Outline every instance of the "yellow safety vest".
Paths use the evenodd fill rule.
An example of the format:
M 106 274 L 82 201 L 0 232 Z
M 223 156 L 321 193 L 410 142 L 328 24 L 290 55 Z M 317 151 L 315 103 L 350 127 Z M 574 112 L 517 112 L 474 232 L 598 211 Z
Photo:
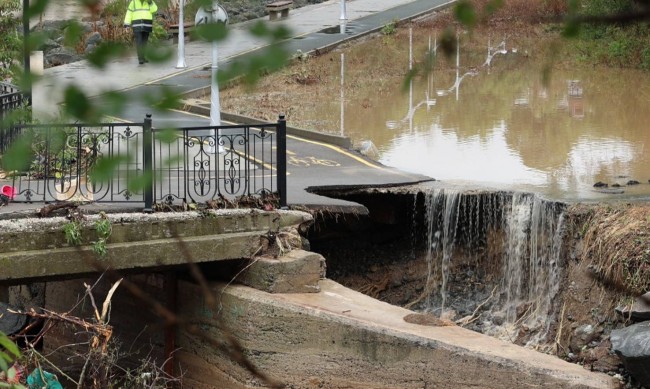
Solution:
M 130 25 L 134 31 L 147 31 L 151 32 L 153 27 L 153 15 L 157 12 L 158 8 L 154 1 L 147 2 L 143 0 L 131 0 L 128 6 L 124 20 L 125 25 Z

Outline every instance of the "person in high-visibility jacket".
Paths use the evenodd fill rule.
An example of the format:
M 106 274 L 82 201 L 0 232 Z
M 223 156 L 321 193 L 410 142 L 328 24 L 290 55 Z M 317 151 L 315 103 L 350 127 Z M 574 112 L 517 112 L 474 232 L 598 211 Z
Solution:
M 124 26 L 132 28 L 134 35 L 137 52 L 138 56 L 139 64 L 143 64 L 148 61 L 145 56 L 145 51 L 149 36 L 153 29 L 153 18 L 158 9 L 158 8 L 154 0 L 131 0 L 127 8 L 124 20 Z

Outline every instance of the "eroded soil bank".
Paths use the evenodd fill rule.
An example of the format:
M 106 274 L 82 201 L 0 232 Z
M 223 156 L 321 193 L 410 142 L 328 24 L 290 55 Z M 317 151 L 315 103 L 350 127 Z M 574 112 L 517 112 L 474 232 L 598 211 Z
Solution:
M 439 309 L 439 290 L 431 290 L 428 276 L 432 264 L 426 260 L 431 239 L 427 221 L 426 189 L 400 188 L 320 193 L 363 203 L 371 213 L 367 216 L 322 213 L 309 235 L 312 250 L 321 253 L 327 260 L 327 276 L 348 287 L 386 302 L 423 313 L 412 317 L 412 321 L 434 325 L 457 325 L 504 339 L 584 366 L 588 369 L 622 376 L 630 387 L 637 387 L 623 367 L 622 361 L 612 352 L 609 337 L 611 330 L 631 324 L 630 320 L 617 313 L 615 308 L 629 305 L 641 294 L 650 289 L 650 207 L 647 203 L 587 204 L 554 204 L 563 223 L 557 234 L 560 240 L 557 268 L 557 285 L 548 287 L 545 293 L 554 293 L 545 315 L 549 318 L 548 328 L 543 331 L 528 322 L 534 303 L 519 300 L 514 322 L 510 323 L 499 307 L 499 292 L 504 285 L 502 266 L 511 256 L 504 232 L 496 228 L 483 240 L 472 245 L 458 233 L 448 267 L 447 309 Z M 478 191 L 467 191 L 467 197 L 500 198 L 505 207 L 511 207 L 512 193 L 491 193 Z M 458 231 L 469 228 L 461 216 Z M 501 219 L 497 224 L 506 228 L 508 223 Z M 529 285 L 531 276 L 524 274 L 525 283 Z

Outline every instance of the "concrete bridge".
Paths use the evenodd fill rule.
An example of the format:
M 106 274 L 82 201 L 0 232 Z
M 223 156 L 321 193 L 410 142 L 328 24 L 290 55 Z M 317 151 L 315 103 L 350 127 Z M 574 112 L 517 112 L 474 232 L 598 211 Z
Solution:
M 151 214 L 129 213 L 102 214 L 88 215 L 78 222 L 80 239 L 77 245 L 67 242 L 65 230 L 73 225 L 70 220 L 60 217 L 42 219 L 30 218 L 0 220 L 0 285 L 21 284 L 82 277 L 108 269 L 119 271 L 153 271 L 187 264 L 190 260 L 195 263 L 214 262 L 226 260 L 251 258 L 259 252 L 262 237 L 269 233 L 277 232 L 288 227 L 309 224 L 312 220 L 310 215 L 302 212 L 288 211 L 265 212 L 252 209 L 235 210 L 210 210 L 202 212 L 164 213 Z M 99 257 L 92 250 L 93 243 L 99 239 L 94 223 L 103 218 L 109 221 L 112 231 L 106 246 L 106 255 Z
M 123 344 L 152 344 L 146 356 L 159 361 L 171 360 L 177 372 L 182 371 L 184 383 L 194 388 L 249 388 L 256 378 L 234 362 L 227 350 L 213 347 L 202 338 L 223 339 L 230 334 L 237 338 L 251 362 L 267 375 L 294 388 L 473 388 L 534 387 L 557 388 L 616 388 L 616 381 L 609 376 L 590 372 L 580 366 L 453 325 L 417 324 L 404 320 L 412 311 L 381 302 L 326 279 L 323 256 L 303 250 L 307 247 L 297 233 L 314 222 L 310 214 L 294 211 L 229 210 L 162 214 L 117 214 L 88 216 L 81 224 L 81 247 L 66 242 L 64 228 L 71 222 L 64 218 L 39 219 L 27 218 L 0 221 L 0 284 L 5 292 L 2 300 L 15 303 L 24 292 L 19 284 L 43 285 L 39 305 L 50 311 L 92 318 L 91 304 L 75 303 L 88 292 L 84 283 L 92 286 L 97 299 L 109 289 L 110 281 L 92 276 L 107 267 L 141 275 L 126 276 L 187 323 L 201 323 L 202 336 L 179 330 L 149 330 L 160 326 L 160 320 L 149 307 L 125 291 L 119 291 L 112 298 L 111 321 L 115 337 Z M 53 361 L 70 369 L 79 368 L 69 355 L 83 354 L 83 332 L 61 326 L 47 334 L 45 348 Z M 227 265 L 204 270 L 208 276 L 222 275 L 237 280 L 232 284 L 212 282 L 210 292 L 218 304 L 210 305 L 204 291 L 193 282 L 177 278 L 190 259 L 196 263 L 235 263 L 236 270 L 245 265 L 247 270 L 235 278 Z M 96 220 L 110 220 L 112 231 L 105 256 L 99 257 L 91 249 L 92 242 L 97 240 Z M 293 230 L 282 251 L 269 252 L 269 234 L 279 235 Z

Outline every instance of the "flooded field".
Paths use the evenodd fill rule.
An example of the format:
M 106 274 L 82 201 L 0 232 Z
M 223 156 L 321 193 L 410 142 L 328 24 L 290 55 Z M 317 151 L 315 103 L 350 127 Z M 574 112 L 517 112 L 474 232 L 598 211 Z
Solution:
M 650 112 L 644 109 L 650 95 L 650 76 L 642 71 L 560 66 L 560 60 L 549 74 L 542 69 L 548 61 L 536 40 L 503 40 L 485 35 L 461 36 L 458 56 L 439 60 L 432 71 L 418 77 L 404 88 L 404 79 L 411 66 L 418 66 L 428 49 L 435 46 L 437 31 L 417 24 L 411 38 L 407 27 L 392 36 L 379 35 L 341 48 L 316 58 L 300 61 L 279 73 L 268 77 L 252 92 L 235 86 L 222 92 L 222 110 L 273 120 L 279 112 L 285 112 L 290 125 L 350 136 L 357 145 L 373 144 L 378 152 L 377 159 L 384 164 L 457 184 L 533 191 L 552 198 L 565 200 L 650 199 L 650 129 Z M 597 192 L 593 186 L 597 182 L 608 183 L 607 193 Z M 544 73 L 550 75 L 549 81 L 542 81 Z

